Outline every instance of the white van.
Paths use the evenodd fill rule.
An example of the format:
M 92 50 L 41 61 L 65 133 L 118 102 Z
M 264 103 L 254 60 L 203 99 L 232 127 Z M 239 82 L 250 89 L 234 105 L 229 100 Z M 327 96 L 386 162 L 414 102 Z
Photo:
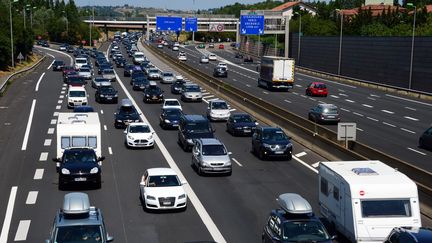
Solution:
M 75 64 L 74 66 L 75 70 L 79 70 L 82 66 L 87 65 L 88 65 L 88 61 L 87 58 L 83 57 L 77 57 L 75 60 Z
M 56 132 L 57 144 L 57 158 L 61 158 L 65 149 L 74 148 L 90 148 L 94 149 L 97 156 L 100 157 L 101 155 L 101 128 L 98 113 L 96 112 L 89 112 L 87 113 L 59 113 L 57 124 Z
M 348 238 L 351 242 L 383 242 L 386 237 L 394 227 L 401 226 L 421 227 L 420 206 L 416 184 L 404 174 L 380 161 L 338 161 L 336 162 L 324 162 L 320 163 L 319 172 L 319 198 L 320 212 L 330 223 L 339 232 Z
M 68 102 L 67 105 L 68 108 L 72 108 L 76 106 L 88 105 L 88 96 L 86 91 L 84 87 L 82 86 L 69 86 L 67 97 Z

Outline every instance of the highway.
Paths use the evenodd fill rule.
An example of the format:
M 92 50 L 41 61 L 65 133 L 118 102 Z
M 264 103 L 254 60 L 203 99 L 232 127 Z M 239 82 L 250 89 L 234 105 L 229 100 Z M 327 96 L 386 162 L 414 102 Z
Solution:
M 429 159 L 432 153 L 424 149 L 418 148 L 418 139 L 425 130 L 430 127 L 432 116 L 432 104 L 427 101 L 369 88 L 331 81 L 299 73 L 296 73 L 294 89 L 287 92 L 273 92 L 257 87 L 258 72 L 256 72 L 256 64 L 244 64 L 242 59 L 236 59 L 233 50 L 228 46 L 223 50 L 218 49 L 217 43 L 214 48 L 198 49 L 195 45 L 183 46 L 182 50 L 186 52 L 188 56 L 187 64 L 193 67 L 212 75 L 213 69 L 219 61 L 227 62 L 229 69 L 228 78 L 220 78 L 230 84 L 242 89 L 263 99 L 288 110 L 307 119 L 309 109 L 319 103 L 332 103 L 338 106 L 341 114 L 341 122 L 357 122 L 357 140 L 384 152 L 428 171 L 432 171 L 432 165 Z M 306 86 L 313 81 L 324 81 L 329 89 L 329 97 L 310 97 L 305 95 Z M 218 56 L 218 61 L 212 61 L 208 64 L 202 64 L 198 61 L 203 54 L 213 53 Z M 176 57 L 177 52 L 164 47 L 162 51 Z M 337 130 L 337 125 L 324 125 L 333 130 Z

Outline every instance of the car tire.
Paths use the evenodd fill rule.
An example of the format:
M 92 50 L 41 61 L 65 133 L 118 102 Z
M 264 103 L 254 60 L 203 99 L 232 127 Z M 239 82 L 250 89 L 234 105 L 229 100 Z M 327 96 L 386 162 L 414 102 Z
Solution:
M 291 159 L 292 161 L 292 154 L 291 152 L 288 156 L 287 154 L 286 160 L 290 161 Z
M 420 148 L 424 148 L 425 146 L 424 147 L 424 142 L 422 138 L 420 138 L 418 143 L 418 147 Z
M 101 189 L 102 185 L 101 180 L 97 181 L 95 184 L 95 188 L 97 189 Z
M 258 153 L 258 156 L 260 160 L 265 160 L 265 155 L 263 150 L 261 148 Z
M 186 152 L 188 152 L 188 147 L 187 143 L 183 143 L 182 146 L 183 150 Z
M 203 176 L 204 176 L 205 173 L 203 172 L 201 166 L 198 165 L 198 170 L 197 168 L 198 175 Z
M 232 174 L 232 170 L 230 171 L 225 175 L 227 176 L 231 176 Z

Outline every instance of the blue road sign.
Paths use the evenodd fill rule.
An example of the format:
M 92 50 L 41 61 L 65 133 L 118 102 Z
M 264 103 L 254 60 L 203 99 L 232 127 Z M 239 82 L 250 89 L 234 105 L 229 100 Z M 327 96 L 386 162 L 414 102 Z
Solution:
M 193 17 L 189 18 L 185 18 L 185 31 L 190 32 L 196 32 L 198 28 L 197 18 Z
M 241 15 L 240 22 L 240 28 L 241 34 L 248 35 L 260 35 L 264 34 L 264 16 L 262 15 Z
M 160 16 L 156 16 L 156 30 L 159 31 L 168 31 L 166 30 L 173 31 L 181 31 L 182 29 L 182 18 L 180 17 L 174 17 Z

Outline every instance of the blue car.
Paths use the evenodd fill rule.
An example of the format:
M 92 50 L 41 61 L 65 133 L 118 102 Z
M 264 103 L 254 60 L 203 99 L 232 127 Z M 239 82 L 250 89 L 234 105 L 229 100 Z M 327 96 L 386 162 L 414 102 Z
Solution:
M 241 135 L 244 136 L 251 136 L 253 132 L 258 124 L 255 119 L 251 118 L 253 117 L 246 113 L 232 113 L 227 121 L 226 126 L 226 131 L 235 136 Z
M 160 126 L 164 129 L 178 129 L 180 119 L 182 115 L 182 111 L 180 109 L 176 108 L 165 108 L 163 109 L 162 109 L 160 117 Z

